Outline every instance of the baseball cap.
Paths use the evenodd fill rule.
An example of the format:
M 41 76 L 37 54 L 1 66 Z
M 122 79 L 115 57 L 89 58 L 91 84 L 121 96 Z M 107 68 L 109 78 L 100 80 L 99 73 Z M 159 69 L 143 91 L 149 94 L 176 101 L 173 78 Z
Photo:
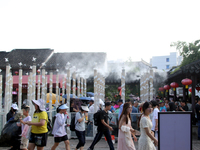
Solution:
M 12 106 L 11 107 L 16 110 L 18 110 L 18 108 L 17 104 L 12 104 Z

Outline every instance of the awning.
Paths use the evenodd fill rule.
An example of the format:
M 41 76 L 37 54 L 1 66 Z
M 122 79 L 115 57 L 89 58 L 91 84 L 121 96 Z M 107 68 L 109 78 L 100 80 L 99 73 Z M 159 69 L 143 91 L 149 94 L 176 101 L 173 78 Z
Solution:
M 22 77 L 22 88 L 27 88 L 28 86 L 28 77 L 30 76 L 24 75 Z M 19 77 L 18 75 L 14 75 L 13 78 L 13 88 L 18 88 L 19 81 Z M 59 75 L 59 87 L 62 88 L 63 78 L 64 75 Z M 53 75 L 53 79 L 52 84 L 53 84 L 53 88 L 56 88 L 56 75 Z M 50 80 L 50 75 L 45 75 L 47 78 L 47 83 L 48 85 L 46 86 L 49 86 Z M 36 87 L 38 83 L 38 75 L 36 75 Z M 40 75 L 40 85 L 42 85 L 42 75 Z M 65 89 L 66 87 L 66 78 L 65 80 Z

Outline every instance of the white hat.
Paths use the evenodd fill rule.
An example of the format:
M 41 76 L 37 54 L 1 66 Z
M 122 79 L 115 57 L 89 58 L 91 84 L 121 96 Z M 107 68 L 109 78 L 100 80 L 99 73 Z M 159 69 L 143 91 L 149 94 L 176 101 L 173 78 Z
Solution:
M 103 99 L 99 99 L 99 104 L 101 105 L 105 105 L 105 103 L 101 100 Z
M 81 108 L 85 111 L 89 111 L 88 106 L 81 106 Z
M 12 106 L 11 107 L 16 110 L 18 110 L 18 108 L 17 104 L 12 104 Z
M 39 109 L 42 111 L 46 111 L 45 108 L 44 104 L 45 106 L 44 101 L 45 100 L 40 99 L 38 100 L 32 100 L 33 103 L 39 106 Z
M 64 104 L 60 106 L 59 109 L 68 109 L 69 107 L 65 104 Z

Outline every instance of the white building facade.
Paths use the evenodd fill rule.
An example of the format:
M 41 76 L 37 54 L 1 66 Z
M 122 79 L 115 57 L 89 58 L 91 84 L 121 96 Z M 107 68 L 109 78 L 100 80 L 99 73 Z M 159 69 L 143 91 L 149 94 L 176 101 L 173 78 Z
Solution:
M 182 61 L 182 56 L 177 56 L 177 52 L 170 52 L 170 55 L 162 56 L 153 56 L 150 61 L 150 64 L 153 66 L 157 67 L 157 69 L 165 71 L 169 71 L 172 67 L 180 65 Z

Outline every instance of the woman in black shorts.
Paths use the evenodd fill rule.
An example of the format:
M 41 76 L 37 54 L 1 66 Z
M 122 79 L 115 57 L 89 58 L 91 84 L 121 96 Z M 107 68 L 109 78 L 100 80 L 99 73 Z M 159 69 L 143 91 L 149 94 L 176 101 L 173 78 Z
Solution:
M 68 119 L 68 113 L 67 115 L 66 109 L 68 109 L 68 105 L 67 107 L 66 104 L 63 104 L 59 106 L 57 110 L 56 118 L 54 124 L 53 130 L 52 133 L 54 136 L 54 142 L 55 142 L 52 148 L 51 149 L 51 150 L 55 150 L 57 146 L 58 146 L 60 142 L 64 141 L 66 149 L 66 150 L 70 150 L 70 147 L 68 138 L 65 127 L 67 125 L 65 124 L 67 117 Z

